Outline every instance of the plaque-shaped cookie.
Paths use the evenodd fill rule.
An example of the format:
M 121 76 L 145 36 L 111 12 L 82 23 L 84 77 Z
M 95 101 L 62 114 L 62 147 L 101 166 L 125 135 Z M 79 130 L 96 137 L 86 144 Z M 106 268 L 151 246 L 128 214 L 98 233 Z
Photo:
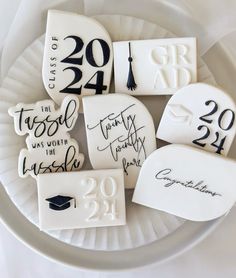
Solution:
M 235 169 L 236 162 L 221 156 L 195 148 L 188 146 L 173 144 L 161 148 L 153 152 L 147 159 L 142 166 L 133 197 L 133 202 L 149 207 L 170 213 L 189 220 L 198 221 L 206 221 L 214 219 L 227 213 L 232 207 L 236 200 L 236 189 L 235 185 L 236 173 Z
M 197 81 L 197 63 L 196 59 L 197 55 L 195 38 L 170 38 L 166 39 L 144 40 L 113 42 L 114 52 L 114 63 L 115 85 L 115 91 L 118 93 L 125 93 L 133 95 L 169 95 L 173 94 L 182 87 Z
M 118 168 L 122 168 L 124 172 L 125 188 L 134 188 L 140 170 L 143 163 L 150 153 L 156 149 L 156 143 L 154 126 L 152 117 L 146 107 L 138 100 L 134 97 L 122 94 L 110 94 L 108 95 L 83 97 L 83 104 L 88 146 L 89 158 L 94 169 Z
M 78 14 L 53 10 L 48 12 L 43 63 L 43 67 L 42 71 L 43 81 L 46 90 L 52 99 L 59 105 L 67 94 L 74 94 L 79 97 L 83 95 L 105 94 L 109 92 L 110 83 L 113 60 L 112 44 L 109 35 L 103 26 L 94 19 Z
M 63 101 L 61 106 L 59 109 L 55 109 L 55 103 L 51 100 L 45 100 L 30 104 L 19 103 L 15 106 L 10 108 L 8 112 L 14 119 L 14 125 L 16 133 L 21 136 L 28 134 L 26 141 L 27 149 L 22 149 L 19 154 L 18 167 L 19 176 L 24 178 L 30 175 L 35 178 L 40 174 L 55 172 L 70 171 L 78 170 L 82 167 L 84 160 L 84 155 L 79 152 L 79 147 L 76 141 L 70 137 L 69 131 L 73 128 L 78 117 L 79 101 L 77 97 L 73 95 L 66 97 Z
M 219 88 L 203 83 L 194 83 L 196 84 L 191 84 L 179 90 L 168 102 L 165 109 L 157 131 L 157 138 L 161 139 L 170 143 L 175 143 L 186 144 L 220 154 L 227 155 L 228 152 L 235 136 L 236 127 L 235 120 L 235 113 L 236 109 L 234 101 L 229 95 Z
M 124 225 L 126 222 L 124 185 L 123 169 L 105 169 L 99 170 L 79 171 L 67 173 L 56 173 L 39 175 L 37 180 L 38 190 L 39 212 L 39 225 L 42 230 L 83 228 Z

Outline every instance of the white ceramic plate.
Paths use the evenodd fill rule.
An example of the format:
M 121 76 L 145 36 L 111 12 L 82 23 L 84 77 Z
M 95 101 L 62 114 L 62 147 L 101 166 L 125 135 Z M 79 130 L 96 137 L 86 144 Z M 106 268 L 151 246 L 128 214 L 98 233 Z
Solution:
M 37 250 L 50 257 L 72 265 L 91 269 L 110 270 L 131 268 L 163 260 L 185 249 L 211 230 L 218 221 L 203 223 L 196 223 L 186 222 L 173 216 L 130 203 L 131 192 L 128 191 L 127 209 L 128 217 L 128 225 L 121 227 L 57 231 L 48 235 L 41 232 L 16 210 L 5 193 L 1 193 L 0 210 L 2 218 L 18 237 Z M 3 87 L 0 93 L 1 97 L 0 108 L 0 168 L 1 180 L 11 199 L 23 214 L 31 221 L 38 225 L 36 183 L 30 178 L 22 180 L 17 175 L 17 159 L 19 151 L 24 145 L 24 139 L 14 134 L 12 121 L 6 113 L 8 107 L 19 102 L 32 102 L 48 97 L 44 91 L 41 79 L 41 68 L 43 45 L 43 38 L 40 38 L 25 50 L 12 67 L 3 83 Z M 169 32 L 158 26 L 139 19 L 122 16 L 98 16 L 97 18 L 108 30 L 113 40 L 141 39 L 167 37 L 172 36 Z M 152 113 L 157 125 L 168 97 L 147 97 L 142 99 Z M 199 62 L 199 81 L 214 83 L 214 79 L 204 63 Z M 82 116 L 73 135 L 78 140 L 84 153 L 86 153 L 85 135 L 81 130 L 83 125 Z M 70 244 L 93 250 L 91 251 L 65 244 L 54 239 L 51 236 Z M 130 250 L 105 252 L 99 251 L 93 249 L 108 250 L 122 250 L 127 248 Z M 85 168 L 89 168 L 88 162 Z

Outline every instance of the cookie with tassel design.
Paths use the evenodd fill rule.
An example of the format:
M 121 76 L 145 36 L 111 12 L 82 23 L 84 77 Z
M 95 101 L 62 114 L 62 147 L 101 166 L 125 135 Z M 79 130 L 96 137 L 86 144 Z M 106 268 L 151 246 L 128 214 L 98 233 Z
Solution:
M 115 90 L 118 93 L 124 93 L 132 95 L 172 95 L 179 89 L 189 84 L 197 81 L 197 55 L 196 38 L 170 38 L 166 39 L 142 40 L 113 42 L 114 60 Z

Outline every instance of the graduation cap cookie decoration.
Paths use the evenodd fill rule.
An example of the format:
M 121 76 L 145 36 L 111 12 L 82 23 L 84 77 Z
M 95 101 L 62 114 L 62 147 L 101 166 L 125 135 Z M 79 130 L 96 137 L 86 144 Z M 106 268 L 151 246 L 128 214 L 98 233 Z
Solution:
M 124 174 L 123 169 L 113 169 L 91 170 L 79 171 L 63 172 L 40 174 L 37 179 L 38 190 L 39 224 L 40 229 L 45 231 L 50 230 L 78 229 L 83 228 L 99 227 L 125 225 L 126 223 L 125 197 L 124 184 Z
M 170 143 L 190 145 L 209 151 L 224 155 L 226 156 L 234 139 L 236 131 L 236 106 L 234 100 L 224 91 L 220 88 L 204 83 L 195 83 L 184 87 L 179 90 L 171 97 L 166 106 L 159 125 L 156 135 L 157 138 Z
M 74 197 L 58 195 L 53 197 L 52 197 L 45 199 L 45 200 L 49 202 L 49 208 L 53 210 L 64 210 L 70 207 L 73 200 L 74 204 L 74 208 L 76 208 L 76 199 Z

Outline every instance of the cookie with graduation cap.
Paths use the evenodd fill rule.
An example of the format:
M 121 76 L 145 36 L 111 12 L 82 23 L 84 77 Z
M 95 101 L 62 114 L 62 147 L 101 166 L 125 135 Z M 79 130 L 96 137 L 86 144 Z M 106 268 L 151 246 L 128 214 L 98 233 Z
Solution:
M 67 172 L 40 174 L 37 179 L 38 195 L 39 221 L 39 226 L 41 230 L 74 229 L 94 227 L 116 226 L 126 224 L 125 196 L 124 191 L 124 174 L 122 169 L 104 169 L 102 170 L 94 170 Z
M 170 99 L 166 106 L 157 131 L 156 137 L 164 141 L 171 143 L 191 145 L 209 151 L 224 155 L 227 155 L 236 133 L 236 124 L 235 119 L 236 107 L 234 101 L 226 92 L 219 88 L 203 83 L 194 83 L 196 84 L 191 84 L 177 91 Z
M 58 195 L 56 196 L 45 199 L 49 202 L 49 208 L 53 210 L 64 210 L 68 208 L 74 203 L 74 208 L 76 208 L 76 199 L 74 197 Z

